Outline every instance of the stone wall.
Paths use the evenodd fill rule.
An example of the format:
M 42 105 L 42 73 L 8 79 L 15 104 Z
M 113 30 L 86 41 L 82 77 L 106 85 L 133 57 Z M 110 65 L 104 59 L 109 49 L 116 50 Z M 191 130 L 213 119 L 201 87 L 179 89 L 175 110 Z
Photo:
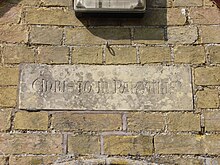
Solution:
M 168 164 L 205 164 L 209 165 L 220 164 L 220 101 L 219 97 L 220 87 L 220 11 L 210 0 L 148 0 L 147 12 L 143 18 L 75 18 L 71 0 L 4 0 L 0 2 L 0 135 L 0 164 L 18 165 L 29 164 L 63 164 L 67 163 L 74 164 L 145 164 L 149 163 Z M 192 70 L 192 79 L 194 111 L 165 111 L 147 112 L 134 110 L 130 111 L 43 111 L 33 112 L 18 109 L 19 63 L 34 63 L 56 65 L 62 64 L 67 65 L 78 64 L 101 65 L 164 65 L 168 66 L 189 65 Z

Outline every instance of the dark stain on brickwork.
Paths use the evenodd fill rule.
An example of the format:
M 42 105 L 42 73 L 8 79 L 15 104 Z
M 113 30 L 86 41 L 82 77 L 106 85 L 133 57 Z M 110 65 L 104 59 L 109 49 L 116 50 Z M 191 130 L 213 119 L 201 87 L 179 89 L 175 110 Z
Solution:
M 126 14 L 128 15 L 119 16 L 114 14 L 110 14 L 103 16 L 102 14 L 96 15 L 86 15 L 86 17 L 78 17 L 78 18 L 82 23 L 86 21 L 86 25 L 88 30 L 94 35 L 107 40 L 163 40 L 161 41 L 167 40 L 167 4 L 167 0 L 162 0 L 158 1 L 152 0 L 147 0 L 147 5 L 145 13 L 142 15 L 137 15 L 137 17 L 135 17 L 135 15 Z M 107 28 L 105 32 L 101 33 L 100 33 L 99 29 L 97 32 L 96 28 L 105 27 L 109 27 L 113 26 L 115 30 L 115 26 L 116 26 L 121 29 L 121 33 L 122 33 L 128 29 L 130 30 L 130 34 L 125 36 L 126 35 L 123 35 L 112 33 L 112 28 Z M 134 31 L 134 29 L 138 29 L 137 28 L 141 30 L 138 30 Z M 143 29 L 147 29 L 144 32 Z

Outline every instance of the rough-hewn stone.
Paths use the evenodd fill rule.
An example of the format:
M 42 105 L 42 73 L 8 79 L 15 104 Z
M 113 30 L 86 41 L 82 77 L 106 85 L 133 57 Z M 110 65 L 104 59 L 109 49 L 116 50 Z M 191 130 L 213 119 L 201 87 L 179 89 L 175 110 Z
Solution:
M 4 25 L 1 25 L 0 28 L 0 42 L 18 43 L 26 43 L 28 40 L 28 34 L 27 29 L 26 27 L 22 25 L 17 25 L 8 24 Z
M 15 107 L 17 102 L 17 88 L 13 87 L 1 87 L 0 90 L 0 106 L 5 107 Z
M 9 160 L 9 164 L 12 165 L 47 165 L 55 163 L 58 158 L 56 157 L 58 156 L 10 156 Z
M 101 151 L 100 150 L 100 137 L 96 136 L 92 136 L 80 135 L 78 136 L 69 136 L 68 139 L 68 153 L 79 155 L 83 155 L 92 154 L 99 155 Z
M 68 63 L 69 55 L 69 49 L 66 47 L 39 47 L 39 53 L 37 57 L 38 57 L 37 60 L 39 63 L 56 64 L 66 64 Z
M 2 156 L 0 156 L 0 164 L 5 165 L 6 163 L 6 157 Z
M 68 131 L 91 131 L 89 130 L 96 131 L 103 131 L 120 130 L 122 127 L 122 118 L 121 114 L 83 114 L 71 113 L 65 112 L 67 113 L 54 113 L 52 119 L 52 126 L 55 130 Z
M 11 64 L 28 63 L 33 63 L 35 60 L 34 51 L 35 50 L 30 47 L 24 46 L 18 46 L 15 45 L 11 46 L 7 46 L 3 47 L 2 53 L 3 55 L 5 65 L 6 64 Z
M 103 54 L 103 52 L 102 47 L 91 46 L 89 47 L 74 47 L 72 53 L 72 62 L 75 64 L 102 64 L 103 60 L 102 58 Z
M 168 43 L 177 44 L 191 44 L 196 42 L 198 38 L 197 29 L 195 26 L 185 26 L 179 27 L 181 26 L 175 27 L 176 26 L 172 27 L 168 27 L 167 30 Z
M 195 69 L 195 84 L 198 85 L 220 85 L 220 67 L 200 67 Z
M 45 6 L 69 6 L 73 5 L 73 1 L 69 0 L 61 0 L 63 1 L 57 0 L 40 0 L 42 1 L 42 5 Z
M 203 46 L 178 46 L 174 48 L 174 56 L 175 54 L 174 62 L 177 63 L 195 64 L 200 64 L 205 63 L 205 50 Z
M 104 153 L 108 155 L 147 155 L 151 155 L 153 152 L 153 142 L 152 137 L 148 136 L 105 136 L 104 139 Z
M 201 142 L 200 142 L 203 137 L 199 135 L 159 135 L 155 136 L 154 145 L 155 143 L 155 153 L 158 154 L 203 154 L 204 152 L 203 148 L 201 146 Z
M 62 152 L 62 136 L 57 134 L 52 134 L 54 135 L 48 134 L 1 134 L 0 139 L 0 144 L 1 152 L 5 153 L 6 154 L 61 154 Z
M 218 90 L 212 89 L 206 89 L 202 91 L 198 91 L 196 95 L 197 97 L 197 108 L 218 108 L 219 106 L 219 95 Z
M 149 161 L 149 163 L 155 164 L 174 165 L 172 164 L 185 165 L 203 165 L 204 160 L 203 159 L 203 158 L 194 157 L 192 154 L 192 156 L 188 156 L 182 157 L 184 156 L 171 155 L 169 156 L 165 155 L 167 156 L 155 157 L 151 158 Z
M 219 155 L 220 153 L 220 146 L 219 148 L 220 144 L 220 137 L 217 133 L 216 135 L 209 135 L 205 136 L 204 141 L 204 149 L 205 153 L 209 154 L 210 155 Z
M 220 24 L 220 12 L 218 8 L 191 8 L 190 13 L 190 18 L 192 19 L 193 23 L 198 24 Z
M 65 31 L 66 36 L 66 40 L 65 44 L 70 45 L 85 45 L 83 44 L 90 45 L 99 45 L 104 44 L 108 42 L 110 44 L 130 44 L 131 42 L 130 29 L 126 28 L 82 28 L 66 28 Z
M 27 8 L 25 11 L 25 21 L 27 24 L 31 24 L 56 25 L 68 25 L 81 26 L 83 25 L 75 16 L 74 12 L 70 10 L 56 9 L 47 9 Z
M 220 122 L 219 124 L 220 116 L 220 112 L 218 111 L 205 111 L 203 115 L 204 115 L 205 130 L 208 131 L 220 131 Z
M 18 112 L 15 114 L 14 125 L 14 129 L 29 130 L 47 130 L 48 128 L 48 114 L 45 112 Z
M 62 39 L 62 37 L 63 33 L 62 35 L 63 30 L 59 28 L 49 27 L 32 27 L 30 33 L 30 42 L 33 44 L 46 44 L 57 45 L 61 45 Z
M 106 57 L 105 61 L 106 59 L 106 64 L 133 64 L 137 63 L 136 54 L 136 48 L 134 47 L 107 47 L 105 50 Z
M 18 78 L 19 80 L 19 71 L 17 67 L 0 67 L 0 85 L 17 85 L 19 81 Z
M 140 132 L 147 131 L 161 131 L 165 129 L 165 122 L 164 115 L 160 113 L 146 113 L 140 112 L 142 113 L 131 113 L 127 114 L 127 127 L 128 131 Z
M 216 63 L 220 63 L 220 46 L 210 46 L 206 49 L 208 49 L 211 63 L 218 64 Z
M 0 131 L 5 131 L 10 129 L 11 119 L 11 110 L 7 109 L 0 109 Z
M 182 11 L 184 10 L 180 8 L 168 8 L 167 11 L 167 25 L 183 25 L 185 24 L 187 19 L 186 18 L 186 13 Z
M 140 47 L 139 50 L 140 56 L 140 60 L 141 64 L 153 63 L 157 63 L 170 62 L 171 60 L 171 52 L 169 47 Z
M 219 35 L 216 34 L 220 34 L 220 26 L 201 26 L 200 29 L 201 43 L 220 43 L 220 39 Z
M 196 6 L 194 7 L 198 6 L 202 6 L 203 5 L 203 1 L 201 0 L 173 0 L 173 6 L 178 6 L 176 7 L 182 6 L 180 7 L 191 6 Z
M 167 116 L 167 126 L 168 131 L 174 132 L 181 131 L 195 131 L 199 132 L 201 130 L 200 125 L 200 116 L 199 114 L 187 113 L 169 113 Z
M 115 158 L 113 157 L 111 158 L 112 157 L 106 159 L 106 164 L 109 165 L 117 165 L 115 164 L 120 165 L 145 165 L 149 163 L 148 161 L 144 160 L 135 160 L 124 158 Z

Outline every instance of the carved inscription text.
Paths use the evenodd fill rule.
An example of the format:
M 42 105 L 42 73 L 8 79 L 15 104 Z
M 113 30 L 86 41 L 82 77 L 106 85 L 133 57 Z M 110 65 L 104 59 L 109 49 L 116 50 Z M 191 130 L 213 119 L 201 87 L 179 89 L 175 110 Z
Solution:
M 142 81 L 132 82 L 113 79 L 115 80 L 105 81 L 101 79 L 97 81 L 72 81 L 62 80 L 64 81 L 56 80 L 50 80 L 43 78 L 37 78 L 32 82 L 32 86 L 33 90 L 41 94 L 52 93 L 68 93 L 81 94 L 85 93 L 108 94 L 158 94 L 172 94 L 173 91 L 177 90 L 181 90 L 181 85 L 182 85 L 180 81 L 171 81 L 171 82 L 160 80 L 162 81 L 148 81 L 144 80 Z
M 140 66 L 130 65 L 124 66 L 98 65 L 94 66 L 86 65 L 50 65 L 28 64 L 22 64 L 20 68 L 19 99 L 19 109 L 42 110 L 96 110 L 129 110 L 133 111 L 142 110 L 146 111 L 151 110 L 155 111 L 160 110 L 168 111 L 169 110 L 193 110 L 192 96 L 191 75 L 191 71 L 190 67 L 184 66 Z

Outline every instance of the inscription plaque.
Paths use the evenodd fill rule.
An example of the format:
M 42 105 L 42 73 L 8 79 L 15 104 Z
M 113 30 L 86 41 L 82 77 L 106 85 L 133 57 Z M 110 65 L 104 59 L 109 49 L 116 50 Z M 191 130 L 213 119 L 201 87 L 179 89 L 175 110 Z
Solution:
M 120 66 L 111 66 L 71 65 L 51 65 L 29 64 L 22 64 L 20 67 L 19 103 L 19 109 L 36 110 L 142 110 L 146 111 L 151 110 L 162 110 L 166 111 L 171 110 L 193 110 L 191 79 L 191 72 L 190 67 L 186 66 L 136 66 L 132 65 Z

